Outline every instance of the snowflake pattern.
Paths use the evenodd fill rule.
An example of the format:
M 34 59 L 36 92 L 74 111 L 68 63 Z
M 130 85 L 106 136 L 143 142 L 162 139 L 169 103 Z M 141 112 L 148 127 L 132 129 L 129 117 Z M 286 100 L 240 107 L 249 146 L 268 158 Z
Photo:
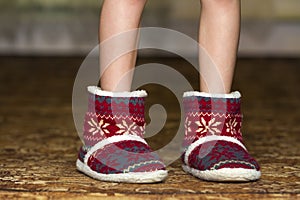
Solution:
M 191 131 L 190 124 L 191 126 L 191 121 L 188 120 L 188 117 L 186 117 L 185 124 L 185 136 L 188 136 Z
M 235 135 L 237 133 L 236 128 L 236 127 L 238 123 L 237 121 L 236 123 L 236 118 L 232 119 L 230 119 L 228 123 L 224 124 L 226 125 L 226 132 L 231 133 L 229 134 Z
M 139 134 L 144 132 L 144 126 L 139 126 L 135 123 L 133 122 L 130 124 L 129 124 L 124 120 L 121 121 L 123 122 L 115 125 L 121 130 L 119 130 L 115 133 L 118 134 L 124 134 L 139 135 Z
M 207 121 L 202 117 L 201 116 L 200 121 L 198 121 L 194 122 L 198 125 L 198 130 L 197 128 L 196 132 L 201 134 L 208 133 L 212 133 L 210 134 L 214 135 L 218 133 L 222 133 L 221 132 L 217 127 L 221 124 L 221 122 L 217 122 L 215 119 L 215 118 L 210 119 L 212 120 Z
M 92 117 L 89 122 L 88 120 L 88 124 L 90 125 L 90 129 L 88 131 L 94 135 L 98 133 L 102 134 L 101 135 L 107 134 L 109 133 L 109 129 L 108 131 L 107 128 L 109 125 L 109 123 L 104 123 L 103 119 L 102 121 L 101 119 L 99 123 L 97 123 Z

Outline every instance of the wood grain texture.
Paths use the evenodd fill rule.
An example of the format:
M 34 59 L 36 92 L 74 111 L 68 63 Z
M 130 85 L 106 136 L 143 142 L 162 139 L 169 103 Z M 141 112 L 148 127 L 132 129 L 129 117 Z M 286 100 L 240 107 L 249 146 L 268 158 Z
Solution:
M 79 58 L 22 58 L 2 57 L 1 61 L 0 74 L 0 175 L 0 199 L 94 199 L 98 198 L 113 199 L 249 199 L 300 199 L 300 155 L 299 151 L 300 135 L 300 59 L 239 59 L 233 88 L 242 91 L 243 99 L 244 123 L 243 132 L 245 142 L 250 152 L 260 162 L 262 169 L 262 176 L 259 181 L 247 183 L 222 183 L 204 182 L 184 173 L 181 169 L 179 160 L 168 166 L 169 178 L 162 184 L 128 184 L 101 182 L 92 179 L 76 171 L 75 164 L 77 151 L 81 144 L 74 127 L 72 116 L 71 99 L 73 82 L 77 71 L 83 59 Z M 151 93 L 146 101 L 149 105 L 159 102 L 166 106 L 168 113 L 168 119 L 164 128 L 155 136 L 147 139 L 154 149 L 159 149 L 170 141 L 177 130 L 180 117 L 177 101 L 171 98 L 172 94 L 165 92 L 162 97 L 160 87 L 148 85 L 144 87 Z M 138 63 L 159 62 L 173 67 L 189 78 L 196 90 L 198 81 L 197 75 L 188 63 L 180 59 L 141 59 Z

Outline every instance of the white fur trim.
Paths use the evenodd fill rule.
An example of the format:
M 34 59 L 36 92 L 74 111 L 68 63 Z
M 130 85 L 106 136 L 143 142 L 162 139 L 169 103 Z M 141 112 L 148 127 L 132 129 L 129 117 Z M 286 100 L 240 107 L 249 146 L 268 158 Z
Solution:
M 254 169 L 234 168 L 223 168 L 216 170 L 207 170 L 203 171 L 192 168 L 186 165 L 182 165 L 183 170 L 188 173 L 192 174 L 194 176 L 203 180 L 214 181 L 222 182 L 227 181 L 233 182 L 238 181 L 244 181 L 242 182 L 253 181 L 259 179 L 261 175 L 261 172 Z
M 101 96 L 119 97 L 145 97 L 147 96 L 147 92 L 144 90 L 140 90 L 129 92 L 114 92 L 101 90 L 101 88 L 96 86 L 88 86 L 87 89 L 90 93 L 95 94 Z
M 118 142 L 123 141 L 129 140 L 132 141 L 137 141 L 141 142 L 145 144 L 147 144 L 147 142 L 142 138 L 138 136 L 130 135 L 117 135 L 109 137 L 105 139 L 104 139 L 93 146 L 91 148 L 86 154 L 84 159 L 84 163 L 87 164 L 87 162 L 90 156 L 96 151 L 103 148 L 104 147 L 109 144 Z
M 187 97 L 196 96 L 204 97 L 219 98 L 240 98 L 241 96 L 240 92 L 236 91 L 229 94 L 219 94 L 209 93 L 194 91 L 188 91 L 183 94 L 183 97 Z
M 213 135 L 211 136 L 207 136 L 200 138 L 189 146 L 186 151 L 185 154 L 184 160 L 187 165 L 188 163 L 188 158 L 191 153 L 195 148 L 204 143 L 212 141 L 226 141 L 234 143 L 240 146 L 246 150 L 247 151 L 246 147 L 238 140 L 232 137 L 226 136 L 217 136 Z
M 78 159 L 76 163 L 77 169 L 82 172 L 91 177 L 98 180 L 105 181 L 115 182 L 136 183 L 151 183 L 160 182 L 166 179 L 168 172 L 167 170 L 160 170 L 149 172 L 132 172 L 128 173 L 110 174 L 106 174 L 98 173 L 94 171 L 87 165 L 83 163 Z

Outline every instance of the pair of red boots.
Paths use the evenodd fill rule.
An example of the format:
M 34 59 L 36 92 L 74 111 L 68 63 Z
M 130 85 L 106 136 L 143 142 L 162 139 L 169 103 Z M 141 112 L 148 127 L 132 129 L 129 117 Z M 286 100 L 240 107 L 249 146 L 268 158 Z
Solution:
M 146 91 L 122 92 L 110 92 L 104 91 L 95 86 L 88 87 L 89 97 L 89 103 L 88 110 L 85 117 L 83 137 L 85 145 L 80 148 L 76 165 L 78 170 L 98 180 L 118 182 L 143 183 L 160 182 L 167 178 L 168 173 L 164 164 L 155 152 L 153 152 L 143 137 L 145 129 L 144 108 L 144 100 L 147 95 Z M 235 92 L 228 94 L 215 95 L 199 92 L 186 92 L 183 96 L 183 102 L 185 113 L 185 135 L 183 143 L 183 152 L 182 159 L 183 165 L 183 170 L 203 180 L 218 181 L 250 181 L 259 179 L 260 175 L 260 168 L 258 164 L 249 154 L 243 143 L 242 138 L 241 129 L 242 117 L 240 107 L 240 92 Z

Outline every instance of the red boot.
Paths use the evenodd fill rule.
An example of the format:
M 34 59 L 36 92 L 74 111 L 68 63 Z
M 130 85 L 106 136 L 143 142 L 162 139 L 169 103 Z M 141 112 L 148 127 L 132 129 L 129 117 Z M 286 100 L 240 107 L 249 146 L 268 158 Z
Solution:
M 167 177 L 167 172 L 164 165 L 156 153 L 152 152 L 146 141 L 142 138 L 145 130 L 144 107 L 144 99 L 147 95 L 145 91 L 123 92 L 115 93 L 104 91 L 97 87 L 92 86 L 88 87 L 89 95 L 89 107 L 85 117 L 83 138 L 84 140 L 84 145 L 79 151 L 77 163 L 77 169 L 89 176 L 99 180 L 117 182 L 142 183 L 161 182 Z
M 240 98 L 241 96 L 239 92 L 234 92 L 230 94 L 222 95 L 213 95 L 201 92 L 187 92 L 184 94 L 185 124 L 185 138 L 183 143 L 184 153 L 182 157 L 183 163 L 183 170 L 203 180 L 216 181 L 250 181 L 259 179 L 261 174 L 259 166 L 255 159 L 251 157 L 243 143 L 241 131 L 242 117 L 240 109 Z

